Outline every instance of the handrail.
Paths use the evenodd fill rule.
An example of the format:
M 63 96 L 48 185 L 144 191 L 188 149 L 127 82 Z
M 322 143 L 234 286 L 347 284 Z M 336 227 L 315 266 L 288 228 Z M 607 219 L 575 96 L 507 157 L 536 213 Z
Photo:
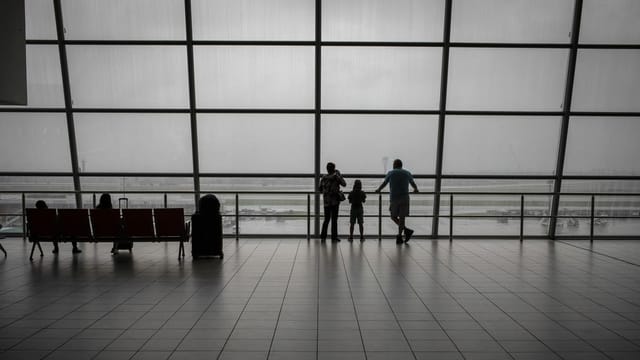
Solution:
M 410 218 L 436 218 L 449 219 L 449 231 L 448 238 L 452 241 L 455 236 L 454 231 L 454 219 L 511 219 L 518 218 L 520 222 L 519 231 L 514 237 L 518 237 L 521 241 L 525 238 L 524 223 L 525 219 L 589 219 L 589 238 L 592 242 L 596 237 L 594 233 L 594 225 L 598 219 L 640 219 L 640 216 L 622 216 L 614 214 L 596 215 L 595 199 L 605 197 L 638 197 L 640 202 L 640 193 L 624 193 L 544 192 L 503 192 L 443 191 L 440 195 L 446 195 L 442 199 L 449 202 L 449 214 L 443 215 L 435 215 L 431 213 L 410 216 Z M 235 227 L 233 234 L 235 238 L 239 240 L 241 218 L 251 217 L 266 218 L 287 218 L 306 219 L 306 236 L 308 240 L 312 237 L 311 228 L 311 217 L 319 218 L 321 214 L 312 212 L 312 196 L 319 193 L 312 191 L 280 190 L 223 190 L 225 191 L 209 191 L 219 195 L 234 195 L 234 203 L 233 210 L 223 213 L 223 217 L 234 219 Z M 306 211 L 300 210 L 287 213 L 265 213 L 258 211 L 254 213 L 244 214 L 240 211 L 240 195 L 306 195 Z M 590 209 L 582 208 L 573 211 L 573 215 L 564 213 L 552 215 L 547 212 L 526 214 L 525 203 L 525 197 L 532 198 L 543 196 L 578 197 L 588 197 Z M 467 199 L 458 201 L 472 201 L 467 197 L 515 197 L 509 203 L 500 206 L 516 206 L 515 196 L 519 197 L 519 211 L 514 213 L 515 208 L 508 212 L 498 211 L 494 213 L 478 214 L 481 209 L 478 205 L 465 205 L 479 209 L 471 213 L 456 214 L 454 210 L 454 198 L 460 199 L 461 195 Z M 93 195 L 95 202 L 95 196 L 102 192 L 92 191 L 73 191 L 69 190 L 39 191 L 10 191 L 2 190 L 0 194 L 11 194 L 20 195 L 21 213 L 0 213 L 0 216 L 11 216 L 22 217 L 23 237 L 26 237 L 25 231 L 26 227 L 26 194 L 82 194 Z M 130 190 L 128 191 L 110 191 L 114 193 L 128 195 L 144 195 L 155 194 L 162 195 L 162 202 L 164 207 L 168 207 L 168 195 L 175 194 L 192 195 L 195 191 L 165 190 Z M 382 240 L 383 219 L 387 216 L 383 214 L 383 195 L 389 192 L 377 192 L 368 191 L 367 194 L 377 194 L 374 199 L 378 201 L 377 214 L 364 214 L 368 218 L 378 218 L 377 227 L 378 232 L 377 237 Z M 437 193 L 428 191 L 412 194 L 418 197 L 430 197 Z M 625 211 L 637 212 L 629 209 L 621 209 Z M 348 215 L 339 215 L 339 217 L 348 217 Z M 250 236 L 256 234 L 242 234 Z M 539 208 L 531 211 L 540 211 Z

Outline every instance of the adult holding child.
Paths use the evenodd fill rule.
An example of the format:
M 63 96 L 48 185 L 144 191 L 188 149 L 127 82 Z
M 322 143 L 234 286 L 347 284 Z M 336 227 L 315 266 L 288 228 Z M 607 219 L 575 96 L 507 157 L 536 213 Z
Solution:
M 324 212 L 324 220 L 322 225 L 321 238 L 321 242 L 326 242 L 328 224 L 331 222 L 331 238 L 332 242 L 339 242 L 340 240 L 337 235 L 337 222 L 340 202 L 345 200 L 345 195 L 340 191 L 340 186 L 346 186 L 346 182 L 343 178 L 333 162 L 328 162 L 326 166 L 327 174 L 322 177 L 319 187 L 319 191 L 323 194 Z

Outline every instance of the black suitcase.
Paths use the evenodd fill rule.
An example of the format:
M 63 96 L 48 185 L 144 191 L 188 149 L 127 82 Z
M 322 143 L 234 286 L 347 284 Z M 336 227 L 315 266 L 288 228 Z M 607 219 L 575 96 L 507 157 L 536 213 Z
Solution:
M 199 200 L 199 211 L 192 215 L 191 220 L 191 235 L 192 255 L 193 259 L 198 259 L 199 257 L 218 256 L 222 259 L 224 257 L 223 250 L 222 218 L 220 214 L 220 205 L 218 199 L 213 195 L 207 195 Z

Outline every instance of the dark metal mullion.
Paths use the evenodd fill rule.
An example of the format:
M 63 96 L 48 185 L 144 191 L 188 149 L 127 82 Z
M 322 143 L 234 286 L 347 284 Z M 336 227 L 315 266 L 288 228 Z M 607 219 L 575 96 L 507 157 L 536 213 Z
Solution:
M 73 108 L 68 67 L 66 48 L 64 43 L 65 41 L 63 15 L 61 5 L 61 0 L 54 0 L 54 9 L 57 37 L 57 41 L 59 53 L 64 96 L 65 106 L 65 110 L 67 125 L 71 163 L 76 203 L 76 207 L 82 208 L 82 201 L 81 186 L 79 172 L 77 147 L 76 136 L 73 112 Z
M 315 0 L 315 40 L 314 44 L 315 50 L 315 80 L 314 117 L 314 235 L 318 237 L 320 229 L 320 195 L 318 192 L 321 170 L 321 79 L 322 33 L 321 35 L 322 28 L 321 24 L 322 18 L 322 0 Z
M 571 37 L 571 49 L 570 49 L 566 83 L 563 106 L 563 112 L 556 169 L 551 212 L 550 215 L 549 230 L 548 234 L 551 239 L 555 239 L 557 219 L 561 191 L 565 158 L 571 107 L 572 96 L 577 58 L 581 17 L 583 2 L 582 0 L 575 0 L 575 4 Z
M 438 236 L 440 200 L 440 196 L 442 179 L 443 153 L 445 124 L 448 78 L 451 20 L 452 0 L 446 0 L 445 7 L 443 35 L 442 61 L 441 68 L 441 81 L 440 94 L 439 113 L 436 162 L 433 207 L 432 230 L 431 236 L 435 238 Z
M 185 8 L 185 20 L 186 44 L 188 67 L 189 97 L 189 106 L 190 120 L 193 168 L 194 194 L 194 200 L 195 208 L 198 209 L 198 201 L 200 197 L 199 159 L 198 146 L 197 118 L 196 109 L 195 77 L 194 68 L 193 39 L 192 23 L 191 0 L 185 0 L 184 4 Z

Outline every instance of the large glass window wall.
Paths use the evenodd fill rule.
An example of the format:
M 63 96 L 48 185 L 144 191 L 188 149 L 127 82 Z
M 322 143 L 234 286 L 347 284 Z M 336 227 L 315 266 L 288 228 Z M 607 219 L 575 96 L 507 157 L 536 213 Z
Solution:
M 217 191 L 223 199 L 228 232 L 294 234 L 306 232 L 308 208 L 315 223 L 322 210 L 320 198 L 313 193 L 327 161 L 335 162 L 348 180 L 347 191 L 360 178 L 368 191 L 374 190 L 395 158 L 401 158 L 417 179 L 424 194 L 417 196 L 413 223 L 422 235 L 448 235 L 451 194 L 458 235 L 514 235 L 523 194 L 526 236 L 585 235 L 592 201 L 602 225 L 606 216 L 633 216 L 640 177 L 638 154 L 640 71 L 640 2 L 633 0 L 463 0 L 26 0 L 28 106 L 0 106 L 0 193 L 11 214 L 24 191 L 29 202 L 41 191 L 70 193 L 49 195 L 62 206 L 92 206 L 94 194 L 122 191 L 132 206 L 181 206 L 193 212 L 197 194 Z M 366 213 L 371 217 L 366 232 L 376 232 L 379 209 L 385 214 L 389 199 L 372 194 Z M 595 235 L 637 235 L 635 222 L 621 230 L 596 226 Z M 380 225 L 384 234 L 394 232 L 388 221 Z M 299 191 L 278 197 L 261 192 Z M 499 220 L 482 218 L 494 214 Z

